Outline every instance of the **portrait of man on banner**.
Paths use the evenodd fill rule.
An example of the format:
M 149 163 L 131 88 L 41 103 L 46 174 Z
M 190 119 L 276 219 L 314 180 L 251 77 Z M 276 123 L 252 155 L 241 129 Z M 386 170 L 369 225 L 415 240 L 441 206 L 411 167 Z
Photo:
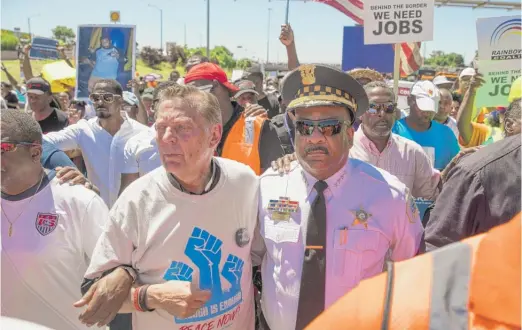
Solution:
M 127 82 L 133 78 L 135 69 L 135 26 L 108 25 L 91 25 L 87 26 L 79 26 L 78 31 L 77 54 L 77 81 L 76 98 L 87 98 L 96 82 L 102 79 L 114 79 L 119 81 L 122 86 L 127 86 Z

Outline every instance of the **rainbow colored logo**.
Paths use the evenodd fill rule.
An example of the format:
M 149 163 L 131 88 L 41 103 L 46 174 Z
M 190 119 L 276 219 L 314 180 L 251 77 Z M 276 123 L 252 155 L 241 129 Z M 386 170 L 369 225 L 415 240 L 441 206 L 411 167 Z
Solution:
M 522 18 L 514 18 L 516 19 L 511 19 L 502 23 L 496 28 L 492 34 L 490 41 L 490 45 L 497 44 L 501 41 L 500 40 L 506 36 L 513 35 L 522 36 Z

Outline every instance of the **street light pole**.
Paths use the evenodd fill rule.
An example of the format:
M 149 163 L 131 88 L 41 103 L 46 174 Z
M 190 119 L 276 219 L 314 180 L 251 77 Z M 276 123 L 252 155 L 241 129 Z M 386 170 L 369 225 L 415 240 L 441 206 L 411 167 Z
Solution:
M 160 13 L 160 48 L 162 51 L 163 53 L 163 46 L 164 48 L 163 41 L 163 13 L 162 9 L 154 5 L 150 4 L 148 4 L 148 6 L 157 9 Z
M 266 63 L 270 62 L 269 61 L 269 57 L 270 39 L 270 30 L 271 18 L 271 14 L 272 8 L 268 8 L 268 19 L 267 36 L 267 50 Z
M 207 2 L 207 39 L 206 52 L 207 58 L 211 59 L 210 58 L 210 40 L 209 36 L 210 32 L 210 0 L 206 0 Z
M 35 14 L 37 15 L 30 16 L 27 18 L 28 24 L 28 32 L 31 39 L 32 42 L 31 24 L 31 18 L 33 18 L 41 15 L 39 14 Z

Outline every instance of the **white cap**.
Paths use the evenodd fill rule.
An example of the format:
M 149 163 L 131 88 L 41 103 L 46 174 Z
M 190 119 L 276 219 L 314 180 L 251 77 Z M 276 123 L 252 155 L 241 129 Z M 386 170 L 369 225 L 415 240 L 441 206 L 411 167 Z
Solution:
M 417 105 L 419 109 L 423 111 L 427 111 L 438 112 L 438 108 L 440 99 L 440 94 L 439 90 L 432 82 L 427 80 L 422 80 L 424 81 L 419 81 L 414 84 L 411 89 L 410 95 L 415 96 Z
M 461 78 L 465 76 L 472 76 L 476 74 L 475 69 L 474 69 L 470 67 L 461 71 L 459 78 Z
M 442 75 L 439 75 L 434 78 L 432 82 L 433 82 L 434 85 L 438 86 L 446 84 L 452 84 L 452 82 L 448 80 L 446 76 Z

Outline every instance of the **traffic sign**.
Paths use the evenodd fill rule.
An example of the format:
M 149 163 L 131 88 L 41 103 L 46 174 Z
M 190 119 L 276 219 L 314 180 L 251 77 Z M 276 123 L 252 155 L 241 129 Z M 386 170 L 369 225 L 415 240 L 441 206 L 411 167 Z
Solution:
M 111 11 L 110 14 L 110 18 L 111 22 L 116 23 L 120 22 L 120 11 Z

